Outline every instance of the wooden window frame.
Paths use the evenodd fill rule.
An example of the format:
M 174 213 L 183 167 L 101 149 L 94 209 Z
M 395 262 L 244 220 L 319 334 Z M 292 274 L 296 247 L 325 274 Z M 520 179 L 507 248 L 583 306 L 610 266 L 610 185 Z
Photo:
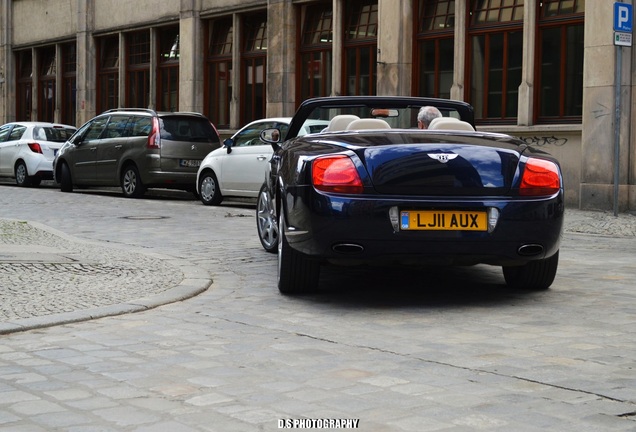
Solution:
M 416 32 L 416 42 L 413 46 L 413 57 L 414 61 L 413 76 L 418 78 L 413 80 L 412 87 L 412 92 L 414 96 L 445 98 L 450 98 L 450 87 L 447 92 L 443 92 L 441 86 L 441 70 L 442 52 L 441 43 L 453 41 L 453 47 L 450 58 L 454 59 L 455 0 L 416 0 L 415 6 L 414 25 Z M 423 88 L 424 82 L 422 67 L 424 60 L 421 55 L 424 44 L 433 43 L 435 63 L 433 67 L 433 92 L 425 92 Z M 444 26 L 435 28 L 434 24 L 442 21 Z M 442 14 L 440 4 L 445 3 L 446 9 Z M 426 14 L 427 9 L 435 11 L 433 16 Z M 427 25 L 430 19 L 431 26 Z
M 241 61 L 241 106 L 240 120 L 241 124 L 246 124 L 254 120 L 266 117 L 266 97 L 267 85 L 266 81 L 267 53 L 267 13 L 257 13 L 244 16 L 243 27 L 243 36 L 244 43 Z M 262 80 L 262 86 L 260 90 L 256 83 Z
M 171 26 L 158 29 L 157 51 L 158 55 L 157 99 L 156 104 L 157 110 L 172 111 L 178 111 L 179 107 L 179 73 L 180 51 L 180 32 L 178 26 Z M 166 107 L 166 94 L 169 101 Z
M 570 108 L 566 106 L 568 78 L 567 71 L 566 54 L 568 46 L 567 30 L 573 27 L 584 25 L 584 0 L 572 0 L 572 8 L 575 12 L 570 9 L 564 10 L 562 0 L 549 0 L 544 2 L 543 7 L 537 3 L 537 30 L 536 34 L 537 60 L 535 67 L 536 84 L 534 91 L 534 120 L 536 124 L 549 124 L 560 123 L 577 124 L 582 122 L 582 96 L 583 88 L 580 89 L 581 99 L 581 114 L 566 114 Z M 543 51 L 542 40 L 545 30 L 560 29 L 560 35 L 558 39 L 561 56 L 561 60 L 558 66 L 559 76 L 558 81 L 558 115 L 547 115 L 542 112 L 542 96 L 544 83 L 542 69 Z M 557 13 L 547 15 L 545 8 L 555 5 Z M 583 71 L 581 67 L 580 79 L 582 85 L 582 77 Z M 583 52 L 580 56 L 582 62 Z
M 149 29 L 136 32 L 125 34 L 126 46 L 126 99 L 125 103 L 127 107 L 142 108 L 148 108 L 150 104 L 150 73 L 151 37 Z
M 513 4 L 500 7 L 495 6 L 502 3 L 494 0 L 472 0 L 469 5 L 469 22 L 466 45 L 466 61 L 467 77 L 464 98 L 475 107 L 476 124 L 515 124 L 518 116 L 518 85 L 516 103 L 508 97 L 509 79 L 511 75 L 509 52 L 510 35 L 517 32 L 523 36 L 523 0 L 515 0 Z M 502 78 L 500 108 L 500 112 L 497 116 L 489 110 L 489 97 L 492 96 L 489 86 L 490 77 L 492 73 L 489 68 L 491 49 L 490 41 L 492 36 L 503 35 Z M 480 84 L 473 84 L 475 71 L 474 64 L 473 48 L 475 38 L 484 36 L 483 68 L 484 74 Z M 473 100 L 473 89 L 481 89 L 481 101 Z M 498 20 L 509 13 L 512 20 L 506 21 L 493 21 L 495 13 Z M 509 106 L 514 106 L 514 114 L 508 116 L 506 112 Z M 480 19 L 485 13 L 486 19 L 481 21 Z
M 363 0 L 354 3 L 350 2 L 346 3 L 345 10 L 344 47 L 342 65 L 342 83 L 341 94 L 346 95 L 375 95 L 377 91 L 377 54 L 378 0 Z M 365 66 L 369 69 L 368 82 L 368 93 L 364 93 L 361 70 Z M 363 57 L 367 54 L 363 51 L 368 51 L 368 63 L 364 66 Z M 350 59 L 355 72 L 351 74 Z M 349 78 L 353 78 L 353 85 L 351 89 Z M 372 20 L 375 14 L 375 21 Z M 365 11 L 367 7 L 371 8 Z
M 323 97 L 331 95 L 332 81 L 333 41 L 333 2 L 321 2 L 304 5 L 298 9 L 298 21 L 303 25 L 298 27 L 297 38 L 300 42 L 298 50 L 296 93 L 300 99 L 298 103 L 312 97 Z M 329 35 L 328 40 L 324 42 L 320 36 L 327 31 Z M 322 77 L 317 86 L 315 76 Z M 326 17 L 329 13 L 331 16 L 328 23 Z
M 77 83 L 77 47 L 75 42 L 62 45 L 61 49 L 62 55 L 62 86 L 61 123 L 72 125 L 76 125 L 77 105 L 76 89 Z
M 206 55 L 204 92 L 205 98 L 204 105 L 207 109 L 206 116 L 219 128 L 230 128 L 230 102 L 232 98 L 233 42 L 233 35 L 234 29 L 232 16 L 228 16 L 207 21 L 207 38 Z M 225 100 L 220 100 L 220 95 L 225 95 Z M 220 79 L 221 74 L 225 74 L 225 79 Z
M 32 50 L 24 50 L 16 52 L 16 115 L 18 121 L 30 121 L 32 114 L 32 100 L 33 82 L 32 80 L 33 66 Z
M 96 107 L 98 112 L 102 112 L 110 109 L 119 107 L 119 63 L 121 60 L 119 49 L 119 36 L 109 36 L 98 39 L 97 48 L 97 60 Z M 114 61 L 115 65 L 104 65 L 106 60 Z M 113 48 L 117 55 L 105 57 L 113 52 Z
M 37 121 L 55 122 L 56 96 L 57 87 L 56 83 L 58 64 L 57 66 L 56 50 L 55 46 L 38 49 L 39 62 L 38 81 L 38 96 Z

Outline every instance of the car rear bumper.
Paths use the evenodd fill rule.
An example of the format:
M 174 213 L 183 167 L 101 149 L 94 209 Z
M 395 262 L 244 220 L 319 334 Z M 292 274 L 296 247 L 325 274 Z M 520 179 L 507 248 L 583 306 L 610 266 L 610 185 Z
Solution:
M 286 197 L 286 213 L 289 230 L 286 235 L 291 246 L 300 252 L 324 260 L 361 262 L 397 262 L 421 264 L 438 264 L 469 265 L 481 263 L 497 265 L 514 265 L 551 256 L 558 251 L 562 234 L 564 207 L 562 192 L 552 197 L 539 199 L 473 199 L 441 200 L 366 198 L 346 196 L 329 196 L 312 190 Z M 397 231 L 389 219 L 389 208 L 395 207 L 413 209 L 455 210 L 496 208 L 500 212 L 497 224 L 492 232 L 441 231 Z
M 28 174 L 31 176 L 38 176 L 44 179 L 53 179 L 53 158 L 47 158 L 40 154 L 36 154 L 34 153 L 24 157 L 25 162 L 27 167 Z

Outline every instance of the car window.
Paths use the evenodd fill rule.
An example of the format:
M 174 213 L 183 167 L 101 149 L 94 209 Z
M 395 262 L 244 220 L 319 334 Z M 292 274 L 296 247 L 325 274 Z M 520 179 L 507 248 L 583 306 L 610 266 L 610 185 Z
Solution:
M 10 141 L 20 140 L 22 137 L 27 128 L 24 126 L 19 125 L 15 125 L 8 139 Z
M 141 117 L 134 117 L 128 126 L 130 130 L 130 136 L 138 137 L 145 136 L 149 136 L 152 130 L 152 118 L 148 116 L 143 116 Z
M 103 138 L 118 138 L 127 136 L 127 125 L 129 122 L 129 116 L 123 115 L 112 115 L 110 119 L 103 135 Z
M 75 131 L 74 129 L 61 127 L 51 127 L 35 126 L 33 130 L 33 135 L 34 139 L 42 141 L 60 142 L 64 142 L 70 138 L 70 137 Z
M 265 143 L 260 140 L 260 134 L 262 130 L 277 127 L 280 123 L 270 122 L 262 122 L 250 127 L 245 129 L 240 132 L 235 136 L 233 146 L 236 147 L 248 146 L 257 145 L 265 145 Z
M 161 138 L 168 140 L 190 142 L 202 142 L 219 143 L 220 139 L 212 125 L 206 118 L 202 117 L 172 115 L 166 116 L 160 118 L 161 128 Z
M 0 142 L 2 142 L 6 141 L 9 135 L 11 129 L 13 125 L 9 124 L 8 125 L 4 125 L 1 127 L 0 128 Z
M 99 139 L 102 133 L 106 126 L 108 120 L 108 116 L 103 116 L 105 117 L 100 117 L 93 120 L 87 127 L 83 135 L 83 141 L 89 141 Z

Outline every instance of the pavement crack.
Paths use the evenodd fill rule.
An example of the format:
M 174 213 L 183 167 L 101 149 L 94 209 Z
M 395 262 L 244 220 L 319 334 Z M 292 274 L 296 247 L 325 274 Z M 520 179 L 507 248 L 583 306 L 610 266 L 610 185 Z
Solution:
M 605 394 L 582 389 L 573 388 L 529 378 L 516 375 L 510 375 L 488 370 L 477 368 L 473 368 L 435 360 L 428 359 L 383 348 L 376 347 L 358 344 L 351 344 L 323 337 L 313 335 L 296 331 L 286 331 L 282 329 L 276 329 L 285 333 L 322 342 L 349 347 L 351 348 L 364 349 L 419 361 L 425 363 L 466 371 L 500 377 L 544 386 L 560 390 L 589 395 L 597 397 L 604 400 L 632 405 L 636 405 L 633 401 L 616 398 Z M 228 322 L 251 327 L 272 329 L 265 326 L 251 324 L 243 321 L 234 320 L 226 318 L 218 318 Z M 622 418 L 636 417 L 636 411 L 615 415 Z
M 491 375 L 540 385 L 561 390 L 590 395 L 605 400 L 633 405 L 636 405 L 631 401 L 617 398 L 600 393 L 587 390 L 568 387 L 533 379 L 515 375 L 510 375 L 478 368 L 472 368 L 449 363 L 432 360 L 381 348 L 364 345 L 357 345 L 347 344 L 321 337 L 295 332 L 296 335 L 330 343 L 365 349 L 411 359 L 415 359 L 422 362 L 471 372 Z M 619 415 L 619 417 L 629 417 L 636 416 L 636 411 Z

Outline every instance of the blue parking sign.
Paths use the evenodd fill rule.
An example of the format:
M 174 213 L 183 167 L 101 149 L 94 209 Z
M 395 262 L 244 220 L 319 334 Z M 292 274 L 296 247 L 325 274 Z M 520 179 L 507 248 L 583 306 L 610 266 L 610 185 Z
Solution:
M 614 5 L 614 31 L 619 32 L 632 33 L 632 26 L 633 10 L 631 4 L 615 2 Z

